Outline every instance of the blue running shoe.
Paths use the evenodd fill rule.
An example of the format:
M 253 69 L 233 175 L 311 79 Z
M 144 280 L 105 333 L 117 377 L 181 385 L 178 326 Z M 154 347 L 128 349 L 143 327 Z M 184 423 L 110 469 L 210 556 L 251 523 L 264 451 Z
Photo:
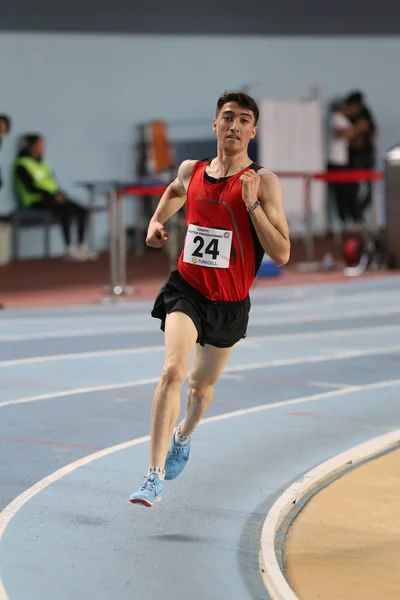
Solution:
M 151 473 L 150 475 L 146 476 L 143 483 L 137 492 L 133 493 L 130 497 L 130 503 L 138 503 L 142 504 L 147 507 L 152 507 L 155 502 L 161 501 L 162 497 L 163 486 L 163 482 L 156 473 Z
M 191 446 L 191 437 L 186 444 L 180 444 L 175 441 L 175 430 L 174 432 L 165 462 L 165 480 L 171 480 L 179 476 L 186 465 L 189 457 Z

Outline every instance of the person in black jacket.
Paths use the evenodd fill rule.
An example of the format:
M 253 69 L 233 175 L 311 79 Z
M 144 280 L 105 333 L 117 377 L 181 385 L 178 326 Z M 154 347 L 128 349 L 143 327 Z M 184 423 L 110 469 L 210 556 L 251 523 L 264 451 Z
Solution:
M 370 108 L 366 105 L 363 92 L 356 91 L 351 94 L 360 104 L 361 108 L 359 113 L 353 121 L 354 125 L 362 120 L 368 123 L 368 128 L 361 133 L 352 140 L 349 147 L 349 159 L 351 168 L 356 169 L 361 169 L 372 170 L 376 168 L 376 147 L 378 132 L 378 126 L 375 118 Z M 364 188 L 365 192 L 363 199 L 359 200 L 363 215 L 365 210 L 371 208 L 372 198 L 372 182 L 366 182 L 358 186 L 359 191 Z

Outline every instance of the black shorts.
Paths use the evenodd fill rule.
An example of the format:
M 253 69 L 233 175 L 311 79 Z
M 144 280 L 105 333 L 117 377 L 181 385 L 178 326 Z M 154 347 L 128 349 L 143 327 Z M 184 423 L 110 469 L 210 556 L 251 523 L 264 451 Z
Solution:
M 249 297 L 242 301 L 234 302 L 212 301 L 207 298 L 183 279 L 179 272 L 176 270 L 171 272 L 169 277 L 156 298 L 151 315 L 161 320 L 161 330 L 165 332 L 165 325 L 166 315 L 175 311 L 181 311 L 190 317 L 196 327 L 198 334 L 197 343 L 203 346 L 207 344 L 222 348 L 230 347 L 246 336 L 251 304 Z

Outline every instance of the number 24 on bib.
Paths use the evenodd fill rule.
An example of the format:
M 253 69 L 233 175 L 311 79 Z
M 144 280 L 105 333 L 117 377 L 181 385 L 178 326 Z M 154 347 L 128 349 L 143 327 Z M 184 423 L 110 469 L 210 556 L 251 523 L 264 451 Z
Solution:
M 207 267 L 222 268 L 229 268 L 230 257 L 232 241 L 232 231 L 189 225 L 186 236 L 185 243 L 183 261 L 189 263 Z

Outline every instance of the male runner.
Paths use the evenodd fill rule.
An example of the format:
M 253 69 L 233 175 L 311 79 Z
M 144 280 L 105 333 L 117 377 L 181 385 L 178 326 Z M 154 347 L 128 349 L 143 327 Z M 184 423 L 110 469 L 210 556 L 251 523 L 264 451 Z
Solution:
M 150 507 L 161 498 L 165 480 L 171 480 L 179 475 L 188 461 L 193 434 L 201 418 L 210 405 L 215 385 L 226 365 L 236 343 L 246 335 L 250 308 L 249 291 L 265 252 L 279 265 L 287 264 L 290 254 L 289 231 L 284 211 L 282 190 L 278 177 L 251 161 L 248 155 L 248 144 L 256 135 L 259 110 L 253 98 L 241 92 L 227 92 L 219 98 L 213 127 L 217 140 L 217 157 L 211 160 L 185 160 L 179 168 L 177 176 L 164 193 L 149 224 L 146 244 L 159 249 L 169 239 L 163 224 L 186 204 L 187 230 L 184 247 L 179 258 L 177 270 L 172 272 L 155 300 L 152 316 L 161 320 L 161 328 L 165 333 L 165 361 L 153 401 L 150 455 L 150 467 L 139 490 L 131 495 L 130 501 Z M 175 425 L 180 413 L 180 392 L 187 375 L 190 357 L 194 348 L 194 354 L 190 375 L 185 418 L 175 430 Z

